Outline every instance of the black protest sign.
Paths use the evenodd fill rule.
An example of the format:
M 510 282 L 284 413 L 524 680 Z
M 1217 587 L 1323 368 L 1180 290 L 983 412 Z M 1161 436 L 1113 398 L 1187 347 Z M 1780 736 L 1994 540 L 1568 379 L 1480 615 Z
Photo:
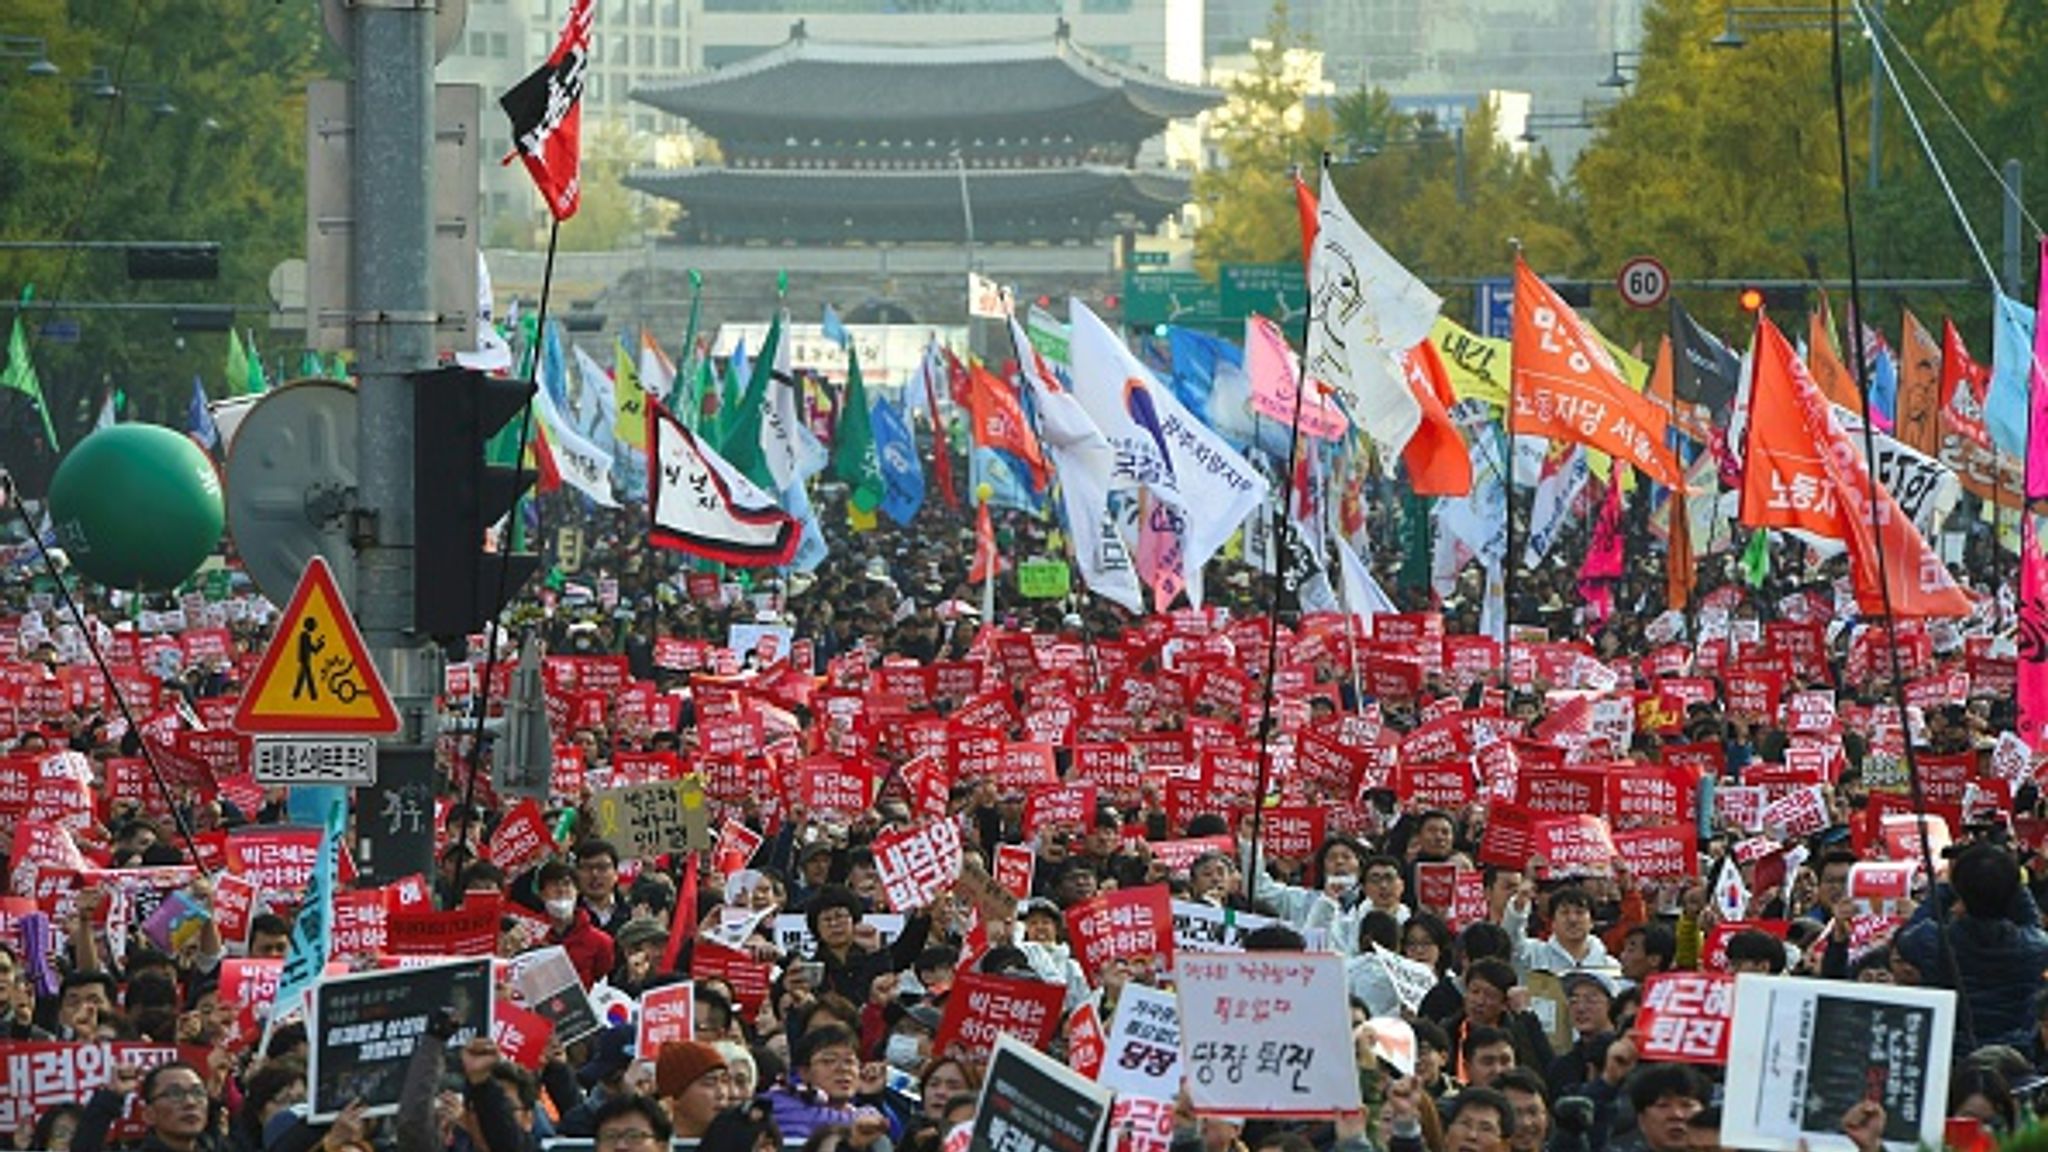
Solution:
M 998 1038 L 982 1090 L 969 1145 L 970 1152 L 1089 1152 L 1101 1142 L 1115 1093 L 1005 1034 Z
M 479 1035 L 488 1036 L 492 1010 L 491 960 L 483 958 L 322 979 L 311 991 L 309 1086 L 313 1122 L 322 1123 L 332 1119 L 353 1100 L 362 1099 L 372 1117 L 396 1112 L 409 1061 L 434 1019 L 452 1012 L 458 1029 L 450 1045 L 460 1045 Z

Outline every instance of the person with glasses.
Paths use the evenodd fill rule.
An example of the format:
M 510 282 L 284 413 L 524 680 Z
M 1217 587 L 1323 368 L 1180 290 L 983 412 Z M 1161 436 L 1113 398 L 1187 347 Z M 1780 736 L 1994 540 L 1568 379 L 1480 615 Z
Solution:
M 885 949 L 874 927 L 861 923 L 865 906 L 851 888 L 830 883 L 819 890 L 805 911 L 808 926 L 817 943 L 815 958 L 822 966 L 823 976 L 818 992 L 836 992 L 852 1004 L 866 1004 L 878 976 L 909 969 L 929 941 L 932 922 L 930 909 L 919 909 L 906 916 L 901 935 Z
M 593 1145 L 597 1152 L 646 1152 L 666 1148 L 672 1136 L 671 1124 L 659 1102 L 647 1097 L 635 1094 L 614 1097 L 606 1101 L 596 1112 Z
M 1503 1143 L 1511 1143 L 1516 1132 L 1514 1109 L 1505 1096 L 1492 1088 L 1467 1087 L 1453 1099 L 1444 1120 L 1441 1152 L 1495 1152 Z M 1421 1118 L 1423 1088 L 1410 1076 L 1390 1085 L 1384 1115 L 1389 1127 L 1388 1152 L 1423 1152 L 1424 1145 Z
M 813 1132 L 837 1123 L 849 1126 L 848 1146 L 867 1152 L 892 1152 L 889 1120 L 874 1108 L 856 1108 L 855 1099 L 860 1090 L 861 1066 L 857 1037 L 851 1029 L 835 1022 L 812 1027 L 795 1041 L 792 1056 L 792 1076 L 763 1095 L 770 1106 L 777 1126 L 787 1141 L 807 1140 Z
M 71 1152 L 103 1152 L 112 1126 L 125 1114 L 131 1096 L 141 1102 L 141 1119 L 149 1130 L 141 1146 L 142 1152 L 217 1152 L 224 1144 L 214 1129 L 213 1099 L 200 1069 L 185 1061 L 173 1061 L 145 1071 L 132 1064 L 119 1065 L 112 1071 L 108 1085 L 93 1092 L 71 1140 Z

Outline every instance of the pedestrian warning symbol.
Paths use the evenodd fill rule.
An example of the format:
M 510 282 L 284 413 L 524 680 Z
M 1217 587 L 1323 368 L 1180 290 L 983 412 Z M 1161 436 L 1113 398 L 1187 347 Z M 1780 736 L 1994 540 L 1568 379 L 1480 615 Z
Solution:
M 397 713 L 324 559 L 315 555 L 302 575 L 253 679 L 245 687 L 231 726 L 243 734 L 396 734 L 401 727 Z

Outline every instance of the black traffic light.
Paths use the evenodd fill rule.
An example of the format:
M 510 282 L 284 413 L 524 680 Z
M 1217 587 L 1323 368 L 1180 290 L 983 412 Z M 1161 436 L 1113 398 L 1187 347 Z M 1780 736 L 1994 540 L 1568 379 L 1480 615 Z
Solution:
M 1807 310 L 1807 287 L 1802 284 L 1781 284 L 1759 284 L 1745 285 L 1738 291 L 1737 302 L 1744 314 L 1753 315 L 1761 309 L 1778 318 L 1799 317 Z
M 214 281 L 220 277 L 220 244 L 211 242 L 148 242 L 128 244 L 125 249 L 128 278 L 134 280 Z
M 533 385 L 455 366 L 410 374 L 414 403 L 414 626 L 419 634 L 449 640 L 470 634 L 503 609 L 499 588 L 509 600 L 538 569 L 538 557 L 532 553 L 485 553 L 486 531 L 510 511 L 533 479 L 532 474 L 486 461 L 486 444 L 517 414 L 533 393 Z

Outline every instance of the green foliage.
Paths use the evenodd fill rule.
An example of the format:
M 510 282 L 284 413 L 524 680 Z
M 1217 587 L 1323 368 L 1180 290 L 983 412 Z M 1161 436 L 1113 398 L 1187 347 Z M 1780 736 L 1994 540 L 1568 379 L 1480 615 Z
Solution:
M 219 282 L 130 283 L 120 252 L 0 251 L 0 292 L 11 299 L 29 282 L 41 299 L 237 304 L 241 326 L 267 330 L 268 276 L 278 261 L 303 254 L 305 84 L 316 76 L 342 74 L 343 62 L 321 28 L 317 4 L 251 4 L 243 0 L 181 0 L 173 5 L 66 4 L 58 0 L 15 0 L 0 32 L 44 37 L 62 76 L 29 78 L 14 59 L 0 64 L 0 241 L 208 240 L 223 246 Z M 225 333 L 191 333 L 179 344 L 165 313 L 85 312 L 77 346 L 36 341 L 33 354 L 65 445 L 84 435 L 101 398 L 110 386 L 125 389 L 133 417 L 180 425 L 192 375 L 198 371 L 216 397 L 224 392 Z M 85 81 L 96 64 L 122 74 L 122 98 L 99 99 Z M 297 353 L 282 340 L 264 339 L 266 354 Z
M 1289 32 L 1284 2 L 1276 5 L 1264 41 L 1255 45 L 1252 69 L 1229 84 L 1227 101 L 1215 116 L 1215 140 L 1219 163 L 1197 174 L 1193 190 L 1203 223 L 1196 237 L 1197 268 L 1213 278 L 1217 264 L 1229 262 L 1276 262 L 1299 257 L 1300 239 L 1290 174 L 1296 168 L 1312 174 L 1335 133 L 1329 112 L 1306 104 L 1310 79 L 1298 65 L 1305 45 Z
M 651 220 L 647 196 L 626 189 L 622 179 L 637 161 L 634 138 L 622 121 L 605 122 L 600 128 L 586 120 L 581 159 L 582 193 L 577 213 L 562 225 L 559 248 L 566 251 L 610 251 L 638 243 Z

